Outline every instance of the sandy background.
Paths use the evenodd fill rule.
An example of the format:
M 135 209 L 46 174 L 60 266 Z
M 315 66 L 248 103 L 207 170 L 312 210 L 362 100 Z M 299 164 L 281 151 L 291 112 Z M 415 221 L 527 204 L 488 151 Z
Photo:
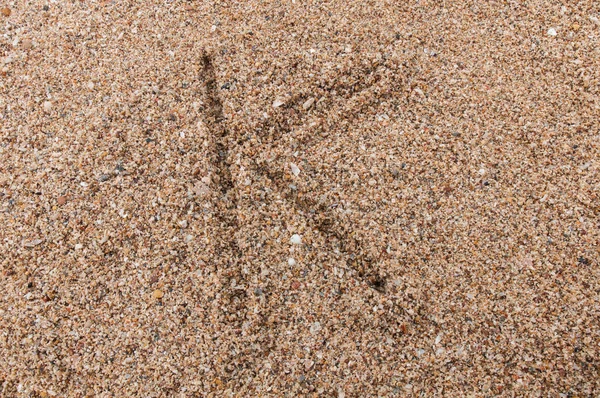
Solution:
M 599 172 L 600 138 L 600 6 L 598 2 L 496 1 L 159 1 L 75 1 L 4 1 L 0 9 L 0 396 L 6 397 L 403 396 L 598 396 L 600 392 Z

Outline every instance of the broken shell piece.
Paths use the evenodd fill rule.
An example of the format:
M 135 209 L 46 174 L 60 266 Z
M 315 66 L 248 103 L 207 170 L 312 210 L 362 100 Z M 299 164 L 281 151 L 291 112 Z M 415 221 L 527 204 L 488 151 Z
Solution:
M 35 240 L 27 241 L 23 243 L 24 247 L 29 248 L 35 247 L 43 242 L 43 239 L 33 239 Z
M 311 108 L 315 101 L 315 99 L 313 98 L 311 98 L 304 102 L 303 107 L 304 110 L 307 110 Z
M 290 163 L 290 165 L 291 171 L 294 176 L 298 176 L 299 175 L 301 170 L 299 168 L 296 164 L 292 163 Z

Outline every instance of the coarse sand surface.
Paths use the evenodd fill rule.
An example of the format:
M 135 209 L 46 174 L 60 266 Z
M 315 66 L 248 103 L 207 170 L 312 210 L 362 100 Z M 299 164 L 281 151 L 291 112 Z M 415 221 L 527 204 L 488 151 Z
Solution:
M 184 1 L 5 0 L 0 3 L 0 397 L 8 397 L 522 397 L 600 397 L 600 3 L 596 1 L 497 0 L 493 1 L 374 0 Z

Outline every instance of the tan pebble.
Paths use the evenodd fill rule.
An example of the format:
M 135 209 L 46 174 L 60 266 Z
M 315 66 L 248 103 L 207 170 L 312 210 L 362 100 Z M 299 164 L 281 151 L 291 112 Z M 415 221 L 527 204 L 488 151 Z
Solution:
M 67 200 L 66 196 L 61 196 L 57 198 L 57 201 L 58 205 L 63 206 L 65 203 L 66 205 Z
M 572 25 L 572 29 L 576 32 L 579 31 L 580 27 L 580 25 L 576 22 Z
M 158 289 L 153 292 L 153 297 L 156 299 L 161 299 L 164 295 L 164 294 L 160 289 L 159 291 Z
M 32 48 L 32 41 L 30 39 L 26 39 L 22 41 L 22 47 L 24 50 L 28 50 Z
M 201 196 L 202 196 L 209 193 L 210 191 L 209 187 L 205 184 L 200 182 L 197 182 L 194 186 L 193 191 L 196 195 Z
M 299 289 L 299 288 L 301 284 L 297 281 L 293 281 L 291 285 L 292 289 L 295 290 Z
M 305 369 L 306 371 L 310 370 L 313 366 L 314 365 L 314 361 L 310 360 L 309 360 L 305 362 Z
M 49 112 L 51 111 L 52 107 L 52 103 L 49 101 L 45 101 L 43 104 L 44 111 Z
M 7 7 L 5 7 L 1 9 L 1 12 L 5 17 L 9 17 L 11 14 L 11 10 Z

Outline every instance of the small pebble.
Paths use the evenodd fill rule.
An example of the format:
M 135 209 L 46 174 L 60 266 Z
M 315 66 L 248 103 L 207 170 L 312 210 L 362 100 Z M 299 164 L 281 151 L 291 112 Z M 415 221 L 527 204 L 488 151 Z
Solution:
M 9 17 L 11 14 L 11 10 L 7 7 L 5 7 L 1 9 L 1 12 L 5 17 Z
M 291 245 L 292 244 L 299 245 L 302 243 L 301 236 L 297 234 L 293 234 L 290 240 Z
M 60 206 L 62 206 L 66 204 L 67 200 L 66 196 L 59 196 L 57 199 L 57 204 Z
M 52 103 L 50 101 L 46 101 L 43 103 L 43 107 L 44 111 L 49 113 L 52 109 Z
M 22 47 L 24 50 L 28 50 L 32 48 L 32 41 L 29 39 L 24 39 L 22 42 Z
M 272 108 L 277 108 L 281 106 L 285 103 L 282 98 L 279 98 L 275 100 L 272 105 L 274 107 Z
M 591 264 L 590 260 L 582 256 L 581 255 L 578 259 L 578 262 L 583 265 L 585 265 L 587 266 Z
M 555 28 L 550 28 L 549 30 L 548 28 L 547 34 L 550 36 L 557 36 L 557 32 Z
M 288 265 L 293 266 L 297 265 L 296 264 L 296 260 L 293 258 L 289 258 L 288 261 Z
M 164 295 L 164 293 L 160 290 L 158 289 L 153 292 L 153 297 L 156 299 L 161 299 Z
M 310 332 L 311 334 L 315 334 L 319 332 L 321 330 L 321 326 L 320 322 L 314 322 L 310 327 Z
M 203 196 L 209 193 L 210 192 L 210 188 L 205 184 L 201 182 L 197 182 L 194 186 L 192 190 L 194 194 L 196 194 L 198 196 Z

